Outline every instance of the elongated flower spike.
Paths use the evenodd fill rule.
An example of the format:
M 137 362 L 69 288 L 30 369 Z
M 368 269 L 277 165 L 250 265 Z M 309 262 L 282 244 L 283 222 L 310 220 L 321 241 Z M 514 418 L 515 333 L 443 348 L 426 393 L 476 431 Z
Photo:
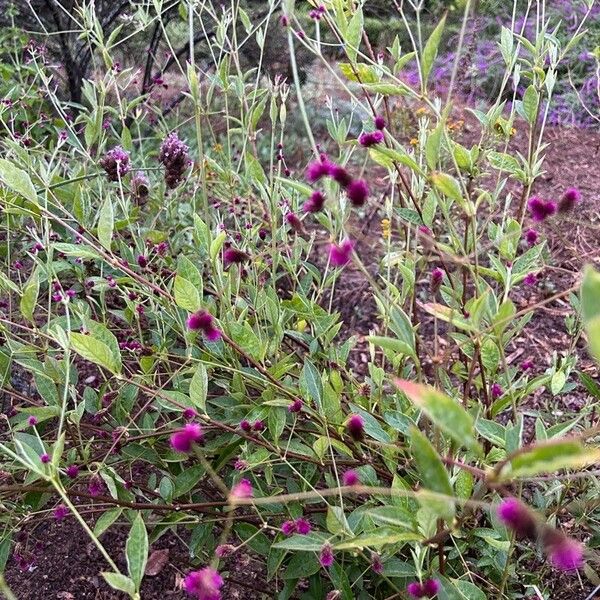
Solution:
M 172 189 L 178 186 L 182 180 L 189 163 L 189 149 L 187 145 L 180 140 L 176 132 L 171 132 L 165 139 L 160 147 L 159 160 L 165 167 L 165 181 L 167 188 Z

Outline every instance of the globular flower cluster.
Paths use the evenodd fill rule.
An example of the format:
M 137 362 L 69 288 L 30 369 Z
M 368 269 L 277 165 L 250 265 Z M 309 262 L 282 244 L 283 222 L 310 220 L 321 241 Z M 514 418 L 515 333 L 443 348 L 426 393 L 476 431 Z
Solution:
M 125 176 L 130 170 L 130 158 L 129 153 L 120 146 L 116 146 L 107 152 L 103 158 L 99 162 L 100 166 L 105 170 L 110 181 L 117 181 Z
M 183 587 L 188 594 L 198 600 L 221 600 L 221 594 L 220 590 L 224 584 L 224 580 L 216 570 L 211 567 L 206 567 L 198 571 L 191 572 L 185 577 Z
M 329 259 L 331 264 L 335 267 L 342 267 L 350 262 L 352 253 L 354 248 L 354 242 L 348 239 L 346 239 L 339 244 L 331 243 L 329 249 Z
M 247 479 L 242 479 L 233 486 L 230 492 L 230 500 L 245 499 L 253 497 L 253 490 L 252 483 Z
M 202 441 L 203 437 L 203 432 L 201 426 L 196 423 L 188 423 L 181 429 L 171 434 L 170 441 L 172 448 L 176 451 L 182 453 L 189 453 L 192 449 L 193 445 Z
M 577 188 L 571 187 L 564 192 L 558 203 L 551 200 L 547 200 L 537 196 L 532 196 L 528 202 L 528 206 L 532 219 L 537 222 L 541 222 L 558 212 L 563 213 L 573 210 L 581 201 L 581 194 Z M 536 236 L 531 243 L 529 238 L 526 239 L 531 246 L 535 242 Z M 528 231 L 527 235 L 534 237 Z
M 348 433 L 353 440 L 359 441 L 363 439 L 364 435 L 364 420 L 362 416 L 358 414 L 352 414 L 348 419 L 346 424 L 346 428 Z
M 133 177 L 131 181 L 131 192 L 134 199 L 138 204 L 144 204 L 148 198 L 150 185 L 149 181 L 146 175 L 142 172 L 138 171 Z
M 326 10 L 325 6 L 321 5 L 318 8 L 310 10 L 308 14 L 309 18 L 310 18 L 317 21 L 321 19 L 324 14 L 325 14 Z
M 422 583 L 416 582 L 410 583 L 407 587 L 407 592 L 411 598 L 434 598 L 439 592 L 441 588 L 439 581 L 435 579 L 428 579 Z
M 216 326 L 214 322 L 214 318 L 211 314 L 204 310 L 201 310 L 189 316 L 187 323 L 188 328 L 194 331 L 201 331 L 205 338 L 209 341 L 217 341 L 222 337 L 222 333 Z
M 372 132 L 364 132 L 359 136 L 358 140 L 361 146 L 366 147 L 370 147 L 374 146 L 383 142 L 384 137 L 383 132 L 379 130 L 376 130 Z
M 178 136 L 176 132 L 172 132 L 166 137 L 161 146 L 159 156 L 159 161 L 165 166 L 165 181 L 168 189 L 172 189 L 178 186 L 182 180 L 189 163 L 189 148 Z
M 541 524 L 530 509 L 526 505 L 516 498 L 505 498 L 497 508 L 497 515 L 501 522 L 514 532 L 518 538 L 531 540 L 540 539 L 552 566 L 563 571 L 575 570 L 582 567 L 584 563 L 584 548 L 582 544 L 551 527 Z
M 312 528 L 310 522 L 306 519 L 301 517 L 294 520 L 289 520 L 284 522 L 281 527 L 281 530 L 284 535 L 288 536 L 292 535 L 296 533 L 300 535 L 308 535 L 311 531 Z

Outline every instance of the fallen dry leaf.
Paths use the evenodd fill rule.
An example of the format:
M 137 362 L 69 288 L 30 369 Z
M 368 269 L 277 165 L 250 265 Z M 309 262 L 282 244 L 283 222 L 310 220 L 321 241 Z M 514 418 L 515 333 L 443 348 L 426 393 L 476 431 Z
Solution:
M 156 550 L 152 552 L 148 560 L 145 572 L 145 575 L 150 576 L 155 576 L 159 574 L 168 562 L 169 556 L 169 549 L 162 549 L 160 550 Z

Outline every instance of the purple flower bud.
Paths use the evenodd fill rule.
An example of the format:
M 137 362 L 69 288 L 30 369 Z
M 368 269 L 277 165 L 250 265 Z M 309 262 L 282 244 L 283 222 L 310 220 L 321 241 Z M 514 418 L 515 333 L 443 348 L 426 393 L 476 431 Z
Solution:
M 346 239 L 339 245 L 332 243 L 329 248 L 329 260 L 334 267 L 342 267 L 350 262 L 352 253 L 354 246 L 354 242 L 350 240 Z
M 384 567 L 379 554 L 372 552 L 371 555 L 371 568 L 373 572 L 379 575 L 383 574 Z
M 201 441 L 203 437 L 202 427 L 196 423 L 187 423 L 182 429 L 171 434 L 170 439 L 171 447 L 176 451 L 182 453 L 189 453 L 191 450 L 193 445 Z
M 183 587 L 187 594 L 194 597 L 198 600 L 221 600 L 221 594 L 220 590 L 224 583 L 223 579 L 216 570 L 210 567 L 206 567 L 198 571 L 191 572 L 184 578 Z
M 235 547 L 233 545 L 229 544 L 223 544 L 216 547 L 215 551 L 215 555 L 219 558 L 221 558 L 229 556 L 235 551 Z
M 184 419 L 189 420 L 194 419 L 197 415 L 197 411 L 193 408 L 189 407 L 185 409 L 184 408 L 183 415 Z
M 148 262 L 147 258 L 143 255 L 139 255 L 137 258 L 137 263 L 141 269 L 146 268 Z
M 88 491 L 91 496 L 94 497 L 101 495 L 104 490 L 104 483 L 99 475 L 93 475 L 90 479 L 88 483 Z
M 64 519 L 68 514 L 69 510 L 66 506 L 61 504 L 56 507 L 55 508 L 53 512 L 53 516 L 55 520 L 60 521 Z
M 70 465 L 65 470 L 67 477 L 73 479 L 77 477 L 79 473 L 79 467 L 76 465 Z
M 534 286 L 537 282 L 537 278 L 535 273 L 531 272 L 526 275 L 523 281 L 526 285 L 530 286 Z
M 292 403 L 288 405 L 288 411 L 291 413 L 296 413 L 301 411 L 303 406 L 303 404 L 302 400 L 297 398 Z
M 557 207 L 555 202 L 548 200 L 544 200 L 538 196 L 534 196 L 528 200 L 528 206 L 533 220 L 537 222 L 541 222 L 556 212 Z
M 121 146 L 116 146 L 105 154 L 105 155 L 99 162 L 100 166 L 106 171 L 109 181 L 117 181 L 126 175 L 130 170 L 130 158 L 129 153 L 124 150 Z
M 534 364 L 533 361 L 528 359 L 528 360 L 523 361 L 521 364 L 521 370 L 525 371 L 530 370 L 534 368 Z
M 567 212 L 573 209 L 581 200 L 581 194 L 577 188 L 572 187 L 566 190 L 558 204 L 558 212 Z
M 357 180 L 353 180 L 346 188 L 346 193 L 350 201 L 353 206 L 362 206 L 366 201 L 368 197 L 369 193 L 369 189 L 367 184 L 365 180 L 359 179 Z
M 264 422 L 260 420 L 256 420 L 258 421 L 255 421 L 252 427 L 254 431 L 255 431 L 259 432 L 264 430 L 265 428 Z
M 318 181 L 322 178 L 330 174 L 331 164 L 326 158 L 322 157 L 320 160 L 311 162 L 308 166 L 306 172 L 306 178 L 309 183 L 314 183 Z
M 248 254 L 238 249 L 232 248 L 227 248 L 223 253 L 223 263 L 226 267 L 232 264 L 239 264 L 247 261 L 250 257 Z
M 233 486 L 230 493 L 230 498 L 234 499 L 242 499 L 251 498 L 253 495 L 253 488 L 251 482 L 247 479 L 241 479 L 238 483 Z
M 502 396 L 503 392 L 502 388 L 498 383 L 494 383 L 491 387 L 491 394 L 493 399 L 496 399 Z
M 138 171 L 134 176 L 131 181 L 131 192 L 134 198 L 139 204 L 143 204 L 147 200 L 149 193 L 149 180 L 146 175 L 142 171 Z
M 362 416 L 358 414 L 352 414 L 348 419 L 346 424 L 346 428 L 348 433 L 354 440 L 359 441 L 363 439 L 364 435 L 364 420 Z
M 319 212 L 323 209 L 326 199 L 325 195 L 320 191 L 317 190 L 312 193 L 309 199 L 305 201 L 302 208 L 304 212 L 313 213 Z
M 578 569 L 582 567 L 584 563 L 584 546 L 579 542 L 562 534 L 555 532 L 551 542 L 546 544 L 546 548 L 550 562 L 554 567 L 562 571 L 569 571 Z
M 375 117 L 374 122 L 375 128 L 378 130 L 382 130 L 386 128 L 386 122 L 383 116 L 379 115 Z
M 411 582 L 407 587 L 407 592 L 410 597 L 419 599 L 425 596 L 424 592 L 423 587 L 419 582 Z
M 360 479 L 357 472 L 351 469 L 344 472 L 343 477 L 343 486 L 354 486 L 360 484 Z
M 240 423 L 240 429 L 245 432 L 249 432 L 252 430 L 252 426 L 248 420 L 242 420 Z
M 526 231 L 525 238 L 527 243 L 530 247 L 534 245 L 537 241 L 538 237 L 538 234 L 536 230 L 532 228 L 531 228 Z
M 329 167 L 329 176 L 335 181 L 343 188 L 348 187 L 352 183 L 353 179 L 345 168 L 339 165 L 331 163 Z
M 303 535 L 308 535 L 311 531 L 312 527 L 310 522 L 306 519 L 301 517 L 301 518 L 296 519 L 295 523 L 296 529 L 298 534 Z
M 218 341 L 222 336 L 220 330 L 215 325 L 213 316 L 206 311 L 201 310 L 189 316 L 187 323 L 189 329 L 194 330 L 200 330 L 208 341 Z
M 159 156 L 159 161 L 165 166 L 165 180 L 167 188 L 172 189 L 176 187 L 182 180 L 189 163 L 189 149 L 187 145 L 180 140 L 176 132 L 171 132 L 165 139 L 161 145 Z
M 297 233 L 301 233 L 304 229 L 302 222 L 297 216 L 294 212 L 288 212 L 285 217 L 287 224 L 290 225 L 293 230 Z
M 427 579 L 423 584 L 423 591 L 428 598 L 432 598 L 436 596 L 439 592 L 441 588 L 439 581 L 435 579 Z
M 46 453 L 42 453 L 44 454 L 40 455 L 40 459 L 43 464 L 47 464 L 49 463 L 51 459 L 49 455 Z
M 27 421 L 29 426 L 33 426 L 37 425 L 38 421 L 37 417 L 36 417 L 32 415 L 28 417 Z
M 382 132 L 378 130 L 371 132 L 365 132 L 360 135 L 358 139 L 360 145 L 367 148 L 379 144 L 383 142 L 384 136 Z
M 297 529 L 295 521 L 289 520 L 282 523 L 281 528 L 282 533 L 286 536 L 290 536 L 296 533 Z
M 324 568 L 328 568 L 332 566 L 334 561 L 333 548 L 329 543 L 325 543 L 322 547 L 320 552 L 319 559 L 320 564 Z
M 511 497 L 503 500 L 497 508 L 497 515 L 500 521 L 509 528 L 513 530 L 518 537 L 531 539 L 535 538 L 536 532 L 536 521 L 531 511 L 522 502 L 515 498 Z
M 436 267 L 431 271 L 430 278 L 430 289 L 433 294 L 436 294 L 439 290 L 441 286 L 443 279 L 444 273 L 442 269 Z

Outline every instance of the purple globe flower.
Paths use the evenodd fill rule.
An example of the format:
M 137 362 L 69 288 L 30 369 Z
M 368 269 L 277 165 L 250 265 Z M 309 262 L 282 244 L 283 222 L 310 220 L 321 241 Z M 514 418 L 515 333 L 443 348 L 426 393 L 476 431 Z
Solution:
M 295 520 L 295 524 L 296 530 L 298 534 L 303 535 L 308 535 L 311 531 L 312 527 L 310 522 L 306 519 L 301 517 Z
M 382 131 L 377 130 L 372 132 L 364 132 L 359 136 L 358 140 L 361 146 L 366 147 L 370 147 L 374 146 L 383 142 L 384 138 Z
M 571 211 L 576 205 L 580 203 L 581 199 L 581 194 L 577 188 L 572 187 L 566 190 L 558 204 L 558 212 L 562 212 L 560 213 Z
M 189 163 L 189 148 L 184 142 L 180 140 L 176 132 L 171 132 L 165 139 L 160 147 L 159 160 L 165 167 L 165 181 L 167 188 L 172 189 L 178 186 L 182 180 Z
M 130 170 L 130 158 L 129 153 L 120 146 L 116 146 L 107 152 L 103 158 L 99 162 L 100 166 L 106 171 L 109 181 L 117 181 L 125 176 Z
M 549 200 L 545 200 L 536 196 L 534 196 L 528 200 L 528 207 L 533 220 L 537 222 L 542 222 L 548 217 L 556 213 L 557 207 L 555 202 Z
M 253 488 L 251 482 L 247 479 L 241 479 L 238 483 L 233 486 L 230 493 L 230 498 L 235 499 L 245 499 L 253 497 Z
M 354 242 L 350 240 L 346 239 L 339 245 L 332 243 L 329 248 L 329 260 L 334 267 L 342 267 L 350 262 L 352 253 L 354 246 Z
M 351 469 L 344 472 L 343 477 L 343 486 L 354 486 L 360 484 L 360 479 L 357 472 Z
M 325 543 L 322 547 L 320 552 L 319 559 L 320 564 L 324 568 L 328 568 L 332 566 L 334 561 L 333 548 L 329 543 Z
M 363 206 L 368 198 L 369 194 L 369 189 L 366 181 L 362 179 L 354 180 L 346 186 L 346 193 L 350 201 L 353 206 Z
M 182 429 L 171 434 L 170 439 L 171 447 L 176 451 L 182 453 L 189 453 L 191 450 L 194 444 L 200 442 L 203 437 L 203 432 L 200 424 L 194 423 L 187 423 Z
M 183 585 L 185 591 L 198 600 L 221 600 L 221 595 L 220 590 L 224 583 L 223 579 L 216 570 L 210 567 L 206 567 L 198 571 L 191 572 L 185 577 Z
M 536 521 L 531 511 L 521 501 L 514 497 L 510 497 L 503 500 L 497 508 L 497 516 L 502 523 L 515 532 L 518 537 L 531 539 L 535 538 L 537 528 Z
M 326 200 L 325 196 L 322 192 L 317 190 L 312 193 L 309 199 L 304 202 L 302 208 L 303 212 L 314 213 L 321 211 L 323 208 Z
M 584 563 L 584 548 L 582 544 L 576 540 L 565 536 L 561 536 L 560 540 L 548 547 L 548 554 L 550 562 L 554 567 L 562 571 L 569 571 L 578 569 L 582 567 Z
M 346 428 L 348 433 L 354 440 L 359 441 L 363 439 L 364 435 L 364 420 L 362 416 L 358 414 L 352 414 L 349 418 L 346 424 Z
M 282 533 L 286 536 L 290 536 L 296 533 L 297 529 L 295 521 L 291 520 L 289 520 L 282 523 L 281 528 Z

